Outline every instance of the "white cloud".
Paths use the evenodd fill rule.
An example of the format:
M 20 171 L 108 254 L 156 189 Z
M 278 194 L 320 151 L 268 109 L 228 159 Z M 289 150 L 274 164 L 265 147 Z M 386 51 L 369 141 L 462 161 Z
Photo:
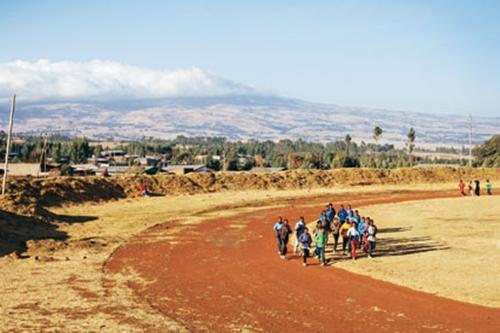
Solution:
M 247 93 L 253 91 L 249 87 L 213 75 L 195 67 L 191 68 L 171 70 L 159 70 L 129 65 L 113 61 L 94 60 L 86 62 L 78 62 L 68 61 L 52 62 L 48 60 L 42 60 L 31 62 L 18 60 L 10 62 L 0 63 L 0 97 L 4 98 L 16 93 L 20 98 L 30 100 L 87 98 L 104 99 L 123 98 L 128 99 L 174 97 L 223 95 Z

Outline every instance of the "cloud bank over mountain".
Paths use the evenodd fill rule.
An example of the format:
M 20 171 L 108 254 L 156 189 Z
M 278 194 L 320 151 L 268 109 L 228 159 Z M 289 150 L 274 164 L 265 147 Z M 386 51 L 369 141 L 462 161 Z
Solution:
M 220 96 L 236 94 L 242 94 L 254 92 L 252 88 L 214 75 L 196 67 L 171 70 L 161 70 L 129 65 L 113 61 L 101 60 L 93 60 L 86 62 L 63 61 L 55 62 L 47 60 L 40 60 L 33 62 L 19 60 L 15 61 L 0 63 L 0 98 L 5 98 L 15 93 L 22 99 L 31 100 L 40 100 L 57 99 L 61 100 L 85 98 L 103 100 L 205 96 Z

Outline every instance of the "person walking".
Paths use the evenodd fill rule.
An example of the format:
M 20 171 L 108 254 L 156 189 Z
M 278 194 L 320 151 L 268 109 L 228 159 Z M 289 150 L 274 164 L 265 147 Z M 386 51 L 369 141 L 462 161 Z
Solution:
M 315 252 L 322 265 L 325 266 L 326 264 L 325 249 L 327 242 L 326 232 L 324 228 L 320 228 L 317 233 L 315 240 L 315 244 L 316 248 Z
M 458 187 L 462 196 L 465 196 L 466 195 L 465 190 L 465 184 L 462 179 L 461 179 L 458 185 Z
M 294 245 L 293 249 L 293 253 L 296 254 L 297 252 L 298 247 L 300 243 L 300 236 L 302 235 L 306 228 L 306 224 L 304 218 L 305 217 L 300 217 L 299 221 L 296 223 L 295 228 L 296 236 Z
M 348 230 L 347 233 L 347 237 L 348 235 L 351 246 L 351 258 L 356 261 L 356 252 L 359 242 L 359 236 L 360 236 L 355 222 L 351 222 L 351 226 Z
M 479 180 L 475 180 L 475 189 L 474 191 L 476 196 L 480 196 L 480 182 Z
M 489 179 L 486 180 L 486 184 L 487 194 L 489 195 L 493 195 L 492 190 L 493 192 L 493 188 L 492 184 Z
M 474 194 L 473 186 L 472 181 L 473 180 L 470 180 L 468 186 L 468 194 L 471 196 L 475 195 Z
M 280 251 L 280 255 L 282 259 L 286 259 L 288 240 L 289 242 L 289 236 L 292 232 L 287 219 L 283 219 L 283 224 L 279 232 L 280 242 L 280 247 L 281 245 Z
M 278 250 L 278 255 L 282 256 L 281 255 L 281 248 L 282 250 L 281 242 L 280 231 L 283 226 L 283 219 L 280 215 L 278 218 L 278 221 L 274 224 L 273 229 L 274 234 Z
M 309 257 L 310 253 L 310 249 L 312 241 L 312 237 L 307 227 L 305 227 L 302 233 L 299 238 L 299 242 L 300 242 L 303 260 L 303 266 L 307 266 L 307 258 Z

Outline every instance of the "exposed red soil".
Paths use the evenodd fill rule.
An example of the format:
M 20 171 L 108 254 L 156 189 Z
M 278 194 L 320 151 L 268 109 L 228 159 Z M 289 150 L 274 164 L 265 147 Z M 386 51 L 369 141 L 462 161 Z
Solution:
M 312 266 L 304 267 L 297 256 L 283 262 L 278 256 L 271 228 L 278 215 L 286 216 L 293 223 L 303 214 L 308 221 L 316 218 L 324 203 L 330 200 L 336 203 L 351 203 L 355 208 L 374 204 L 454 196 L 456 192 L 383 192 L 358 195 L 348 194 L 300 201 L 292 200 L 286 208 L 262 209 L 232 217 L 211 220 L 193 226 L 161 225 L 148 230 L 117 251 L 106 265 L 105 270 L 108 274 L 124 272 L 130 267 L 151 283 L 144 285 L 130 282 L 130 286 L 138 295 L 167 316 L 181 323 L 191 331 L 229 332 L 243 330 L 270 332 L 368 332 L 498 332 L 500 327 L 500 310 L 455 301 L 354 274 L 335 267 L 335 262 L 329 267 L 318 266 L 316 259 L 311 259 Z M 183 228 L 175 237 L 180 243 L 157 239 L 159 235 L 166 234 L 172 228 Z M 234 227 L 235 224 L 246 225 L 243 229 Z M 361 265 L 365 259 L 361 258 L 356 264 Z M 379 221 L 379 227 L 383 227 L 383 222 Z

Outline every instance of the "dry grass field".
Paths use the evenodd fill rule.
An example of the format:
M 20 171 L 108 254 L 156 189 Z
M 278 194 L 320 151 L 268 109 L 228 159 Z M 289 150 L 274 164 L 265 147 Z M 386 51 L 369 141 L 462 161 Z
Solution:
M 372 206 L 363 209 L 362 213 L 372 217 L 378 224 L 381 232 L 379 236 L 379 257 L 369 260 L 339 262 L 337 266 L 354 272 L 415 289 L 458 300 L 493 307 L 500 307 L 500 286 L 498 280 L 500 273 L 500 196 L 483 196 L 446 199 L 438 199 Z M 389 244 L 393 249 L 391 253 L 385 251 Z M 398 246 L 403 253 L 398 253 Z

